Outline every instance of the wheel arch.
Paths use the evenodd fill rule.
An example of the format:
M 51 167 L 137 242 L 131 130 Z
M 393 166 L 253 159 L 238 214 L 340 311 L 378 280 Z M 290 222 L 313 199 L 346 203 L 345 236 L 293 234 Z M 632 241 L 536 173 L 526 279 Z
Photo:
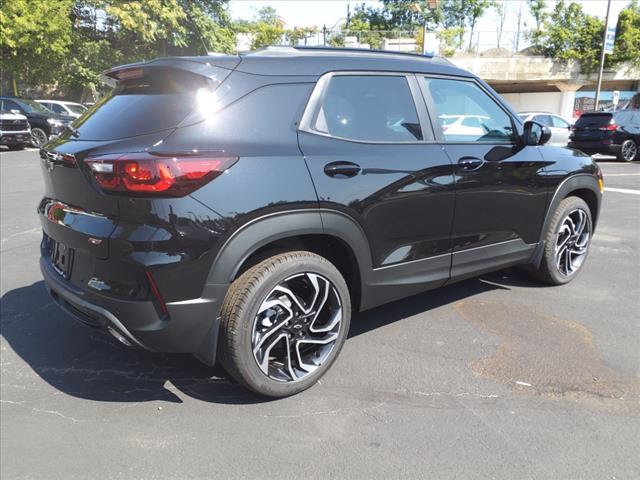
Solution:
M 229 284 L 251 266 L 273 255 L 289 250 L 308 250 L 323 256 L 332 262 L 341 273 L 349 287 L 353 308 L 357 309 L 360 303 L 362 284 L 371 269 L 371 256 L 368 242 L 363 230 L 351 217 L 338 211 L 313 209 L 286 211 L 259 217 L 238 228 L 226 241 L 216 256 L 208 276 L 207 284 Z
M 591 214 L 593 225 L 592 227 L 594 232 L 598 219 L 600 210 L 602 194 L 601 195 L 597 177 L 591 174 L 582 173 L 570 176 L 564 179 L 557 187 L 548 206 L 540 234 L 540 240 L 536 249 L 532 257 L 531 262 L 534 266 L 538 267 L 542 259 L 545 244 L 544 239 L 545 233 L 548 229 L 554 213 L 561 201 L 570 196 L 576 196 L 584 200 L 589 208 Z

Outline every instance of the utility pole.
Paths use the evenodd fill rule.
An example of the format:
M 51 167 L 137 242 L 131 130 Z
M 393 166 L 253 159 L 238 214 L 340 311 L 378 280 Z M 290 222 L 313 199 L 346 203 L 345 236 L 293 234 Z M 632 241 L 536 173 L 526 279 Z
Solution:
M 422 28 L 422 38 L 421 53 L 424 55 L 426 51 L 426 37 L 428 30 L 428 15 L 423 11 L 421 5 L 417 2 L 409 4 L 408 8 L 421 19 L 423 23 Z M 427 8 L 430 10 L 435 10 L 438 5 L 438 0 L 427 0 Z
M 323 26 L 323 46 L 326 46 L 326 42 L 327 28 L 325 23 Z
M 609 19 L 611 3 L 611 0 L 608 0 L 607 7 L 602 44 L 602 48 L 600 60 L 595 99 L 594 108 L 597 112 L 600 96 L 603 71 L 606 52 L 606 43 L 608 31 Z
M 346 24 L 346 28 L 347 32 L 349 30 L 350 22 L 350 15 L 351 17 L 350 10 L 350 4 L 347 4 Z

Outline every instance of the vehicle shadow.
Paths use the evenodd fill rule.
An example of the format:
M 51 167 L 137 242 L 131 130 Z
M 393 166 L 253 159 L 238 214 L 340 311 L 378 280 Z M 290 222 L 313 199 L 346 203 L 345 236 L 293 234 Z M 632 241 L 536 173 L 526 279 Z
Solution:
M 51 301 L 44 286 L 42 280 L 29 286 L 15 289 L 6 293 L 1 300 L 0 333 L 13 351 L 32 368 L 35 373 L 57 390 L 75 397 L 104 402 L 142 402 L 158 400 L 182 404 L 180 393 L 208 402 L 226 404 L 249 404 L 266 402 L 270 400 L 253 394 L 228 378 L 222 367 L 207 367 L 190 355 L 161 354 L 127 348 L 102 332 L 95 331 L 74 321 Z M 480 279 L 473 279 L 405 299 L 355 315 L 353 319 L 349 336 L 357 336 L 431 309 L 492 290 L 509 288 L 500 282 L 500 274 L 494 274 Z M 23 366 L 7 361 L 4 353 L 2 372 L 6 383 L 13 377 L 24 377 Z M 519 285 L 527 281 L 518 279 Z M 529 281 L 529 286 L 539 286 Z

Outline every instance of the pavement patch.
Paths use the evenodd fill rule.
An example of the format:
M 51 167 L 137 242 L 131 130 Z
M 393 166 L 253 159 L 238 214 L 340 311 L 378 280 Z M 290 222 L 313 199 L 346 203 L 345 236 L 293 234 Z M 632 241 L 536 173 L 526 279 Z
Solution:
M 591 332 L 578 323 L 538 313 L 523 305 L 501 303 L 474 299 L 457 302 L 453 307 L 464 319 L 483 330 L 499 336 L 501 341 L 497 350 L 492 356 L 470 362 L 471 369 L 481 376 L 512 387 L 515 392 L 550 396 L 593 403 L 604 402 L 610 407 L 612 401 L 619 406 L 637 409 L 640 405 L 640 378 L 617 371 L 605 364 L 601 354 L 594 345 Z

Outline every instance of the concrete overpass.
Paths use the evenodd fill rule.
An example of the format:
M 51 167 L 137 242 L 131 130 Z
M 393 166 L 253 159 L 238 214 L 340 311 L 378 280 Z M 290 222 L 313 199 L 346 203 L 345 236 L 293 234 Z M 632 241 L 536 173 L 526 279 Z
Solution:
M 455 56 L 448 59 L 457 66 L 471 71 L 486 81 L 508 101 L 517 111 L 540 110 L 560 114 L 568 119 L 572 119 L 576 94 L 579 90 L 596 90 L 597 73 L 582 73 L 577 62 L 562 62 L 544 57 L 526 56 L 493 57 L 477 56 Z M 603 91 L 619 90 L 640 92 L 640 68 L 634 68 L 629 65 L 620 65 L 614 70 L 604 71 L 602 86 Z

